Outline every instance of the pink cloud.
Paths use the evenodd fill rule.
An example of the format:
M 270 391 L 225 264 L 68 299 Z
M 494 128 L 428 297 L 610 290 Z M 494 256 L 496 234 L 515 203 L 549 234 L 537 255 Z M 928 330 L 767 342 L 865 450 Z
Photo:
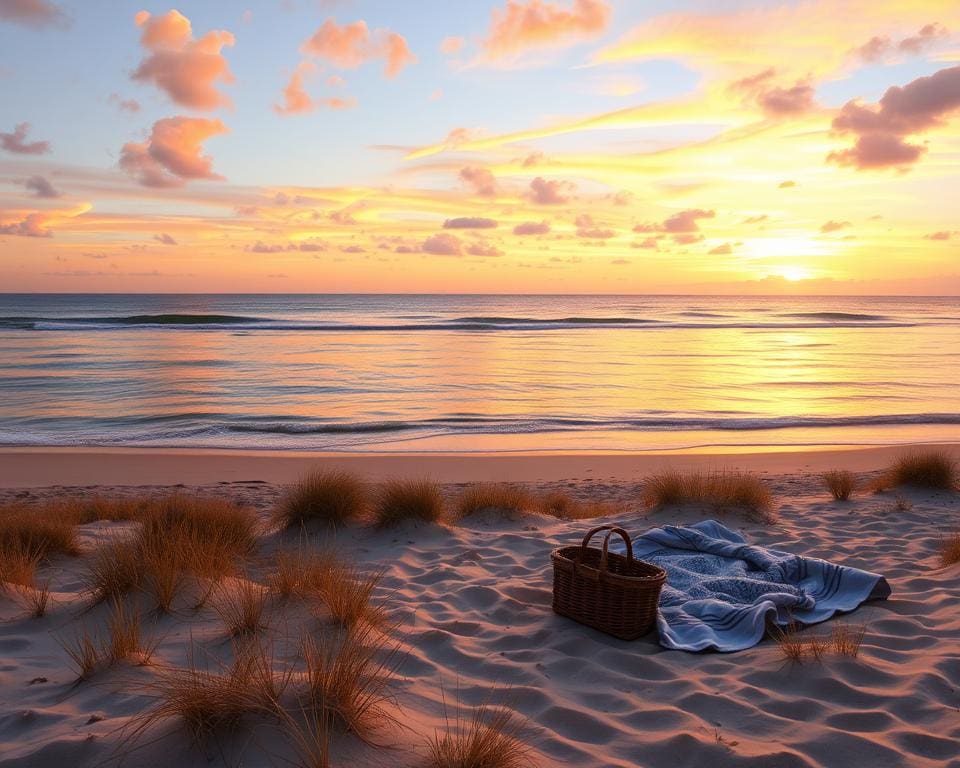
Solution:
M 796 182 L 791 180 L 785 180 L 778 185 L 778 188 L 783 189 L 787 188 L 791 188 L 797 186 Z
M 578 228 L 576 232 L 578 237 L 590 239 L 608 239 L 616 236 L 615 230 L 596 227 L 591 227 L 589 228 Z
M 49 216 L 41 212 L 35 212 L 26 215 L 24 219 L 13 223 L 0 225 L 0 235 L 10 235 L 39 238 L 40 237 L 52 237 L 52 232 L 45 227 Z
M 536 151 L 529 154 L 523 159 L 522 166 L 525 168 L 535 167 L 542 164 L 546 161 L 546 157 L 543 152 Z
M 699 232 L 697 221 L 701 219 L 715 218 L 715 211 L 700 209 L 688 209 L 672 215 L 659 224 L 655 223 L 639 224 L 634 227 L 633 231 L 638 233 L 653 232 L 682 233 Z
M 776 70 L 771 67 L 752 76 L 731 83 L 730 89 L 743 94 L 758 105 L 770 117 L 780 117 L 801 114 L 814 107 L 815 88 L 807 81 L 798 81 L 792 86 L 786 86 L 775 83 Z
M 574 188 L 570 182 L 559 180 L 547 180 L 542 177 L 537 177 L 531 181 L 529 197 L 532 202 L 543 205 L 555 205 L 564 204 L 569 201 L 569 194 Z
M 6 133 L 0 132 L 0 147 L 9 152 L 17 154 L 22 154 L 35 155 L 44 154 L 50 151 L 50 144 L 46 141 L 41 141 L 29 142 L 25 140 L 30 130 L 30 124 L 25 122 L 16 125 L 12 133 Z
M 212 137 L 229 131 L 220 120 L 176 116 L 159 120 L 154 124 L 149 139 L 144 143 L 126 143 L 121 151 L 120 166 L 137 179 L 140 184 L 150 187 L 176 187 L 194 179 L 219 180 L 224 179 L 212 171 L 212 157 L 201 155 L 203 142 Z
M 149 52 L 132 76 L 136 80 L 152 83 L 165 92 L 178 105 L 200 110 L 211 110 L 231 102 L 217 90 L 217 85 L 234 81 L 227 62 L 221 51 L 225 47 L 234 45 L 235 39 L 231 32 L 214 30 L 194 41 L 190 20 L 174 9 L 161 16 L 152 16 L 144 10 L 135 16 L 137 25 L 142 28 L 141 44 Z
M 576 233 L 578 237 L 592 239 L 607 239 L 617 236 L 614 230 L 597 226 L 593 218 L 588 214 L 580 214 L 575 221 L 577 229 Z
M 307 73 L 315 71 L 316 67 L 310 62 L 305 61 L 300 64 L 293 73 L 283 92 L 283 104 L 275 104 L 273 108 L 280 115 L 300 114 L 312 111 L 317 108 L 318 104 L 306 92 L 303 86 L 303 79 Z
M 574 0 L 571 6 L 563 7 L 558 4 L 541 0 L 509 0 L 503 10 L 494 9 L 492 13 L 491 28 L 483 46 L 486 56 L 493 59 L 516 55 L 530 49 L 571 43 L 596 37 L 606 29 L 611 13 L 611 6 L 604 0 Z
M 820 228 L 821 233 L 829 233 L 841 230 L 852 226 L 851 221 L 843 221 L 831 220 L 824 223 Z
M 881 60 L 886 53 L 892 48 L 892 42 L 889 37 L 883 36 L 875 36 L 854 50 L 857 56 L 867 62 L 875 62 Z
M 166 233 L 156 234 L 153 237 L 154 240 L 164 245 L 173 246 L 178 244 L 176 240 L 170 235 Z
M 33 197 L 50 199 L 62 196 L 45 177 L 37 175 L 25 179 L 24 183 L 25 187 L 31 192 Z
M 462 255 L 462 248 L 461 241 L 453 235 L 446 233 L 438 233 L 426 239 L 423 243 L 421 247 L 424 252 L 436 255 L 457 256 Z
M 108 99 L 110 103 L 116 104 L 119 109 L 123 112 L 128 112 L 132 114 L 138 113 L 142 107 L 136 99 L 124 99 L 115 93 L 112 93 Z
M 949 35 L 948 31 L 938 23 L 924 25 L 916 35 L 901 40 L 897 46 L 900 51 L 913 55 L 919 55 L 923 50 L 931 45 L 939 39 L 943 39 Z
M 733 249 L 730 243 L 725 243 L 715 247 L 708 252 L 709 255 L 728 255 L 732 254 Z
M 461 217 L 457 218 L 444 220 L 443 228 L 448 229 L 490 229 L 498 227 L 498 222 L 492 219 L 480 217 Z
M 396 76 L 404 67 L 417 61 L 417 57 L 410 51 L 405 37 L 388 30 L 369 30 L 365 21 L 361 20 L 340 26 L 334 18 L 328 18 L 324 23 L 302 46 L 302 51 L 341 69 L 357 68 L 368 61 L 382 59 L 385 63 L 385 75 L 391 78 Z
M 549 233 L 551 229 L 550 223 L 544 220 L 540 222 L 526 222 L 516 225 L 513 230 L 513 234 L 522 236 L 529 235 L 544 235 Z
M 634 248 L 645 249 L 651 249 L 655 250 L 658 249 L 658 243 L 657 239 L 651 237 L 639 242 L 632 242 L 630 246 Z
M 860 170 L 894 167 L 903 169 L 918 161 L 926 150 L 925 146 L 907 142 L 906 138 L 945 124 L 945 118 L 960 107 L 960 64 L 912 81 L 905 86 L 894 86 L 887 89 L 877 106 L 867 106 L 856 100 L 846 103 L 832 122 L 833 129 L 840 134 L 854 134 L 857 138 L 852 148 L 831 152 L 826 161 L 846 166 L 853 166 Z
M 440 46 L 440 50 L 443 54 L 450 55 L 458 53 L 464 48 L 466 41 L 464 37 L 451 36 L 443 38 Z
M 496 180 L 493 174 L 487 169 L 479 167 L 464 167 L 459 172 L 459 178 L 466 183 L 473 187 L 474 191 L 479 195 L 483 197 L 495 197 L 497 193 Z
M 481 243 L 475 243 L 468 246 L 467 253 L 471 255 L 486 257 L 499 257 L 504 255 L 504 252 L 495 246 Z
M 60 8 L 47 0 L 0 0 L 0 19 L 27 26 L 40 27 L 64 22 L 64 15 Z
M 328 219 L 340 225 L 354 225 L 358 223 L 357 221 L 349 210 L 343 209 L 345 210 L 337 210 L 329 212 Z
M 952 233 L 951 231 L 937 231 L 924 236 L 925 239 L 936 241 L 946 241 L 951 239 Z
M 894 44 L 893 40 L 887 36 L 874 36 L 864 44 L 856 48 L 854 52 L 858 57 L 867 62 L 877 62 L 882 60 L 889 54 L 896 52 L 914 56 L 919 55 L 926 49 L 932 46 L 938 41 L 950 36 L 948 32 L 942 25 L 936 23 L 924 25 L 915 35 L 901 39 L 898 43 Z

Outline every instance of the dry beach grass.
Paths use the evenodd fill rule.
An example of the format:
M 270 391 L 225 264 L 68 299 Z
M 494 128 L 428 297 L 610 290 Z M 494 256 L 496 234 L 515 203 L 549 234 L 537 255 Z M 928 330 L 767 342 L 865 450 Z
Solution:
M 96 503 L 64 505 L 105 511 L 91 516 L 69 513 L 76 553 L 56 552 L 6 567 L 31 584 L 50 586 L 43 619 L 29 618 L 15 582 L 0 591 L 0 652 L 5 664 L 0 692 L 0 766 L 50 765 L 53 753 L 81 768 L 123 760 L 128 766 L 203 765 L 395 765 L 400 768 L 579 764 L 589 768 L 631 764 L 639 753 L 652 768 L 759 761 L 809 768 L 842 754 L 846 765 L 869 768 L 884 762 L 930 768 L 960 760 L 953 674 L 959 668 L 955 607 L 960 591 L 956 540 L 941 533 L 955 528 L 960 497 L 903 486 L 908 509 L 889 515 L 890 497 L 865 495 L 849 506 L 827 500 L 821 475 L 716 481 L 686 473 L 656 485 L 656 524 L 694 520 L 722 509 L 750 541 L 880 571 L 892 580 L 894 599 L 866 605 L 848 619 L 795 631 L 741 653 L 692 655 L 661 650 L 650 637 L 630 644 L 613 640 L 550 613 L 549 551 L 579 541 L 586 527 L 578 510 L 617 510 L 597 520 L 622 522 L 634 534 L 651 525 L 637 510 L 635 483 L 598 482 L 516 486 L 528 497 L 519 519 L 486 515 L 459 517 L 456 525 L 369 525 L 363 515 L 340 526 L 297 527 L 295 535 L 267 524 L 285 489 L 264 485 L 187 489 L 175 495 L 131 490 L 114 504 L 105 488 Z M 457 502 L 464 488 L 411 485 L 392 522 L 436 520 L 444 498 Z M 771 527 L 757 513 L 776 495 L 781 520 Z M 448 714 L 443 691 L 457 686 L 457 712 Z M 25 509 L 52 510 L 39 492 Z M 473 498 L 504 498 L 485 486 Z

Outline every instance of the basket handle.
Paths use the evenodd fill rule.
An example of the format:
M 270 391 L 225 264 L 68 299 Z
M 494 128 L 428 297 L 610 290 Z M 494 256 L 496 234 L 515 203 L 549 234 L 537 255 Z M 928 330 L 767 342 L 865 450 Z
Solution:
M 590 541 L 595 534 L 604 530 L 608 531 L 604 539 L 599 570 L 602 572 L 607 572 L 608 550 L 610 537 L 615 533 L 619 535 L 624 541 L 626 545 L 628 563 L 630 568 L 632 568 L 633 560 L 632 543 L 629 535 L 623 528 L 612 525 L 602 525 L 594 528 L 587 532 L 582 541 L 579 561 L 582 562 L 586 550 Z

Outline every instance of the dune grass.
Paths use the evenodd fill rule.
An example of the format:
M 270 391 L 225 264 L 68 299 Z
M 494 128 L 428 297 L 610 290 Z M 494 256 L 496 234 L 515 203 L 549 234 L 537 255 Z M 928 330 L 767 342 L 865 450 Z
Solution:
M 249 580 L 241 579 L 230 585 L 221 585 L 214 597 L 214 608 L 220 617 L 229 636 L 236 637 L 253 635 L 268 627 L 264 618 L 265 602 L 267 591 L 263 586 Z
M 76 520 L 73 516 L 58 514 L 57 507 L 30 507 L 19 505 L 0 507 L 0 552 L 15 551 L 28 551 L 34 553 L 39 561 L 45 560 L 55 555 L 75 555 L 79 553 L 75 528 Z
M 392 699 L 393 672 L 398 660 L 396 647 L 392 646 L 387 636 L 368 625 L 359 624 L 334 634 L 322 636 L 319 640 L 309 633 L 301 637 L 300 651 L 304 666 L 304 678 L 299 700 L 306 722 L 329 722 L 334 729 L 350 732 L 367 741 L 373 731 L 385 724 L 398 722 L 387 705 Z
M 946 567 L 960 562 L 960 533 L 954 533 L 944 538 L 941 544 L 940 552 L 941 566 Z
M 502 707 L 475 707 L 467 719 L 458 714 L 452 722 L 447 716 L 444 729 L 436 731 L 428 741 L 428 756 L 425 764 L 426 768 L 523 768 L 534 764 L 530 756 L 531 748 L 521 740 L 522 723 L 509 708 Z
M 822 479 L 827 489 L 835 500 L 840 501 L 845 501 L 849 500 L 856 486 L 856 482 L 854 474 L 847 470 L 833 470 L 823 474 Z
M 24 544 L 19 540 L 15 540 L 0 546 L 0 592 L 12 585 L 23 587 L 30 587 L 34 585 L 36 569 L 39 565 L 40 557 L 36 550 Z
M 68 638 L 59 637 L 57 641 L 66 653 L 77 674 L 78 682 L 90 679 L 99 668 L 104 661 L 103 642 L 101 638 L 90 630 L 86 625 L 81 623 L 72 637 Z
M 319 574 L 318 591 L 324 602 L 333 621 L 349 629 L 362 621 L 372 626 L 381 626 L 388 620 L 388 612 L 382 603 L 372 601 L 373 595 L 383 576 L 383 571 L 364 571 L 353 565 L 349 565 L 340 561 L 329 560 L 325 571 Z
M 614 506 L 606 503 L 597 501 L 583 502 L 562 491 L 552 491 L 538 497 L 536 508 L 540 513 L 565 520 L 583 520 L 612 514 L 616 511 Z
M 313 523 L 333 528 L 341 527 L 358 520 L 365 514 L 369 506 L 369 492 L 366 483 L 352 473 L 335 470 L 317 470 L 303 476 L 289 488 L 274 511 L 274 520 L 282 529 L 298 528 Z
M 99 521 L 134 521 L 139 519 L 152 502 L 151 497 L 144 495 L 126 497 L 111 497 L 95 494 L 88 496 L 74 496 L 44 501 L 40 507 L 46 513 L 58 518 L 71 521 L 74 526 Z
M 440 521 L 444 510 L 443 498 L 439 488 L 435 483 L 427 479 L 411 480 L 402 480 L 396 479 L 385 482 L 379 490 L 374 506 L 374 515 L 376 523 L 379 527 L 389 527 L 408 521 L 432 523 Z
M 272 663 L 261 645 L 252 643 L 237 651 L 233 664 L 201 665 L 196 662 L 196 649 L 191 646 L 186 667 L 158 667 L 153 681 L 145 684 L 143 690 L 156 701 L 154 706 L 134 716 L 128 725 L 123 740 L 123 745 L 128 745 L 156 724 L 169 719 L 177 720 L 185 727 L 193 743 L 202 747 L 217 737 L 238 733 L 246 717 L 258 715 L 271 715 L 278 710 L 281 682 L 272 670 Z
M 30 617 L 39 619 L 45 616 L 50 602 L 50 592 L 49 581 L 31 586 L 19 587 L 19 598 L 26 608 Z
M 256 517 L 252 511 L 220 499 L 176 495 L 157 499 L 141 513 L 139 528 L 126 537 L 100 546 L 87 560 L 84 581 L 94 603 L 119 598 L 138 588 L 152 597 L 159 612 L 170 612 L 177 597 L 185 587 L 189 577 L 208 579 L 215 582 L 236 572 L 238 565 L 256 550 L 258 529 Z
M 108 638 L 105 643 L 102 655 L 112 664 L 124 660 L 132 660 L 141 664 L 148 664 L 153 656 L 154 646 L 146 644 L 142 636 L 141 618 L 139 610 L 128 602 L 116 599 L 111 606 L 111 611 L 107 621 Z
M 861 646 L 866 633 L 866 625 L 852 627 L 844 623 L 836 623 L 831 627 L 830 644 L 834 654 L 855 658 L 859 655 Z
M 287 599 L 293 597 L 305 598 L 319 595 L 325 576 L 330 569 L 337 567 L 338 561 L 335 553 L 323 550 L 315 552 L 309 551 L 301 546 L 295 549 L 287 548 L 280 548 L 276 554 L 276 569 L 268 576 L 267 583 L 269 588 L 282 598 Z
M 96 548 L 86 560 L 85 567 L 82 577 L 85 591 L 95 604 L 112 599 L 119 599 L 141 584 L 143 577 L 143 567 L 136 538 L 126 537 L 105 543 Z
M 462 517 L 484 511 L 493 511 L 515 515 L 534 508 L 535 500 L 527 490 L 515 485 L 504 483 L 479 483 L 466 487 L 457 499 L 456 508 L 457 514 Z
M 645 480 L 643 491 L 643 502 L 648 508 L 699 503 L 708 505 L 717 511 L 742 510 L 752 519 L 764 523 L 774 523 L 776 518 L 772 511 L 773 497 L 767 485 L 757 477 L 748 474 L 718 472 L 706 473 L 694 472 L 684 473 L 673 469 L 650 476 Z
M 829 634 L 823 634 L 814 630 L 801 631 L 794 623 L 784 628 L 776 627 L 770 633 L 775 642 L 780 653 L 787 662 L 801 664 L 809 660 L 820 662 L 829 654 L 854 658 L 858 656 L 866 631 L 865 624 L 853 627 L 841 622 L 831 623 Z
M 950 453 L 942 450 L 917 450 L 901 454 L 872 484 L 873 490 L 880 492 L 896 487 L 905 486 L 937 490 L 957 490 L 960 486 L 960 470 L 957 462 Z

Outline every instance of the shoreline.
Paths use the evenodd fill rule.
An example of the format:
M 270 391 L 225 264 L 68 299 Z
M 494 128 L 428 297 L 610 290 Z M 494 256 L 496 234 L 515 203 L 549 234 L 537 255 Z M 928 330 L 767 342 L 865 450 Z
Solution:
M 321 463 L 328 468 L 353 471 L 375 481 L 393 477 L 428 477 L 439 483 L 491 481 L 524 482 L 554 482 L 564 480 L 593 480 L 638 481 L 648 474 L 666 469 L 740 471 L 770 474 L 818 473 L 839 467 L 860 473 L 881 469 L 898 455 L 916 448 L 947 450 L 960 460 L 960 442 L 860 447 L 807 448 L 802 446 L 759 452 L 702 452 L 686 450 L 633 453 L 584 452 L 580 453 L 372 453 L 306 452 L 215 449 L 52 447 L 0 448 L 0 488 L 34 488 L 60 486 L 104 486 L 193 485 L 235 481 L 292 482 L 303 472 Z

